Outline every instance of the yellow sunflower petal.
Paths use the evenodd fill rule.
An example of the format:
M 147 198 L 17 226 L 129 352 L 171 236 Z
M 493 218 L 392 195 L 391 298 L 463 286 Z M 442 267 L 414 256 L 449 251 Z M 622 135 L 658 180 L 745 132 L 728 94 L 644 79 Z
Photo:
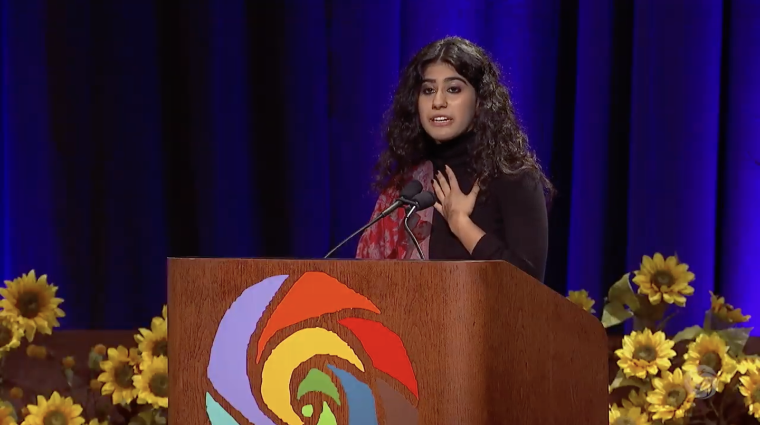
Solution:
M 655 265 L 653 259 L 650 257 L 646 255 L 645 254 L 642 258 L 641 266 L 645 271 L 650 273 L 650 274 L 654 273 L 655 269 Z
M 73 400 L 69 399 L 67 404 L 70 405 L 71 410 L 71 414 L 74 416 L 79 416 L 82 414 L 83 410 L 82 406 L 78 405 L 79 404 L 73 405 Z

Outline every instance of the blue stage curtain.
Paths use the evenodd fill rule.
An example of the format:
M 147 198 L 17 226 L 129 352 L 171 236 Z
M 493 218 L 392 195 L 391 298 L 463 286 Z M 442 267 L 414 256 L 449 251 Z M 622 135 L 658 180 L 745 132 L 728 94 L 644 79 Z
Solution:
M 640 262 L 641 253 L 661 250 L 668 254 L 676 254 L 687 263 L 699 278 L 693 283 L 696 291 L 689 301 L 690 309 L 703 311 L 711 306 L 709 292 L 715 285 L 717 189 L 718 173 L 722 24 L 722 2 L 701 0 L 690 2 L 636 2 L 634 13 L 634 39 L 629 174 L 629 205 L 628 238 L 629 266 L 634 267 Z M 673 326 L 693 325 L 694 317 L 683 315 L 673 318 Z
M 712 289 L 757 318 L 760 314 L 760 279 L 752 266 L 760 251 L 760 100 L 760 4 L 754 0 L 632 1 L 584 0 L 428 1 L 292 0 L 264 3 L 240 0 L 179 2 L 61 2 L 0 0 L 0 184 L 0 275 L 7 280 L 33 269 L 59 285 L 68 328 L 130 328 L 146 324 L 165 301 L 166 256 L 274 257 L 317 258 L 367 220 L 376 197 L 370 190 L 373 165 L 381 148 L 382 121 L 401 68 L 425 43 L 454 34 L 484 45 L 500 63 L 529 138 L 559 192 L 551 207 L 551 249 L 546 284 L 560 292 L 587 288 L 599 307 L 610 284 L 639 266 L 642 255 L 678 255 L 698 275 L 685 312 L 673 320 L 674 328 L 700 323 Z M 352 257 L 356 241 L 341 249 L 339 257 Z

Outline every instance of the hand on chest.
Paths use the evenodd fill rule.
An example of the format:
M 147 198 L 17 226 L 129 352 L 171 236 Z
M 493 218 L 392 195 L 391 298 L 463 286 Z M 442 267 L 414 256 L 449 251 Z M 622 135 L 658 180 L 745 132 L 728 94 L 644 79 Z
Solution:
M 470 216 L 473 222 L 487 232 L 501 228 L 502 224 L 502 219 L 498 209 L 498 205 L 486 191 L 481 191 L 478 196 Z M 436 176 L 442 176 L 447 182 L 449 180 L 444 166 L 448 165 L 456 178 L 458 186 L 462 193 L 468 194 L 472 191 L 475 180 L 471 172 L 468 171 L 466 167 L 441 163 L 436 165 L 434 172 Z M 436 210 L 435 214 L 439 220 L 444 220 L 442 216 Z

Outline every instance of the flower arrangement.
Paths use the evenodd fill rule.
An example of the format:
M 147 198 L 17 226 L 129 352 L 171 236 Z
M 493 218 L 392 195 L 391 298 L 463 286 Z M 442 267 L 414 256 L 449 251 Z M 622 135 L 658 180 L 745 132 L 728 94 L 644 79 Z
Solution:
M 633 331 L 622 339 L 622 347 L 613 351 L 619 369 L 609 388 L 609 392 L 624 392 L 628 394 L 620 402 L 609 405 L 609 425 L 688 424 L 734 424 L 742 420 L 760 419 L 760 357 L 744 353 L 751 328 L 739 326 L 751 319 L 721 297 L 711 292 L 711 306 L 705 315 L 704 323 L 686 328 L 669 338 L 664 331 L 665 324 L 686 305 L 687 297 L 695 292 L 690 283 L 696 279 L 687 264 L 681 263 L 676 256 L 665 257 L 659 252 L 652 257 L 644 256 L 639 270 L 635 271 L 632 280 L 629 272 L 609 289 L 602 312 L 601 322 L 606 329 L 632 319 Z M 595 303 L 585 290 L 569 292 L 568 299 L 585 310 L 593 313 L 592 307 Z
M 24 407 L 18 413 L 12 402 L 0 398 L 0 425 L 105 425 L 111 422 L 110 413 L 115 406 L 128 425 L 164 425 L 168 423 L 168 356 L 167 307 L 163 306 L 162 317 L 153 318 L 149 329 L 141 328 L 135 336 L 136 346 L 129 348 L 122 346 L 108 348 L 99 344 L 91 349 L 87 361 L 89 375 L 83 381 L 88 383 L 87 400 L 80 403 L 55 391 L 47 397 L 40 395 L 27 400 L 21 388 L 13 386 L 8 393 L 9 397 L 18 401 Z M 26 354 L 31 358 L 59 361 L 67 383 L 72 391 L 76 382 L 74 369 L 75 359 L 70 356 L 58 358 L 43 346 L 32 344 L 37 334 L 52 335 L 53 329 L 60 326 L 58 319 L 66 316 L 60 307 L 64 300 L 56 296 L 58 288 L 48 282 L 46 274 L 37 278 L 33 270 L 12 281 L 5 281 L 5 288 L 0 288 L 0 375 L 0 383 L 3 379 L 3 368 L 7 354 L 25 345 Z M 85 409 L 92 401 L 94 413 L 88 422 L 85 416 Z

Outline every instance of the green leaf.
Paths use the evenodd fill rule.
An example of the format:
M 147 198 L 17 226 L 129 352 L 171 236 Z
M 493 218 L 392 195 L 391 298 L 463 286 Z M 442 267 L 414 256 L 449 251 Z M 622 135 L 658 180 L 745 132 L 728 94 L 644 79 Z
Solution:
M 154 417 L 154 420 L 157 425 L 163 425 L 167 424 L 167 418 L 161 415 L 157 412 L 156 413 Z
M 101 369 L 100 364 L 101 360 L 102 362 L 104 357 L 98 354 L 93 350 L 91 350 L 88 357 L 88 366 L 90 370 L 99 372 Z
M 712 311 L 708 309 L 705 313 L 705 316 L 703 324 L 703 329 L 708 332 L 712 330 Z
M 621 323 L 633 317 L 634 313 L 626 308 L 623 304 L 616 302 L 610 302 L 604 306 L 604 307 L 601 321 L 605 329 Z
M 630 378 L 625 376 L 624 372 L 622 370 L 618 370 L 618 372 L 616 376 L 613 380 L 610 386 L 612 390 L 623 387 L 633 386 L 639 388 L 648 388 L 648 382 L 635 377 Z
M 653 305 L 647 296 L 642 294 L 637 296 L 639 304 L 638 308 L 635 312 L 636 316 L 648 323 L 650 323 L 653 328 L 655 324 L 663 319 L 670 308 L 670 304 L 663 302 Z
M 729 347 L 729 352 L 735 356 L 737 356 L 742 353 L 753 328 L 742 327 L 740 328 L 733 328 L 722 330 L 717 332 L 726 342 Z
M 697 325 L 695 325 L 684 329 L 676 334 L 673 338 L 673 341 L 676 343 L 680 341 L 696 339 L 700 334 L 704 333 L 704 329 Z
M 630 273 L 627 273 L 619 280 L 611 286 L 608 292 L 608 299 L 609 303 L 616 303 L 626 305 L 633 311 L 636 311 L 639 307 L 639 301 L 629 282 Z
M 72 369 L 65 369 L 64 372 L 66 379 L 66 381 L 70 388 L 73 387 L 74 373 Z

